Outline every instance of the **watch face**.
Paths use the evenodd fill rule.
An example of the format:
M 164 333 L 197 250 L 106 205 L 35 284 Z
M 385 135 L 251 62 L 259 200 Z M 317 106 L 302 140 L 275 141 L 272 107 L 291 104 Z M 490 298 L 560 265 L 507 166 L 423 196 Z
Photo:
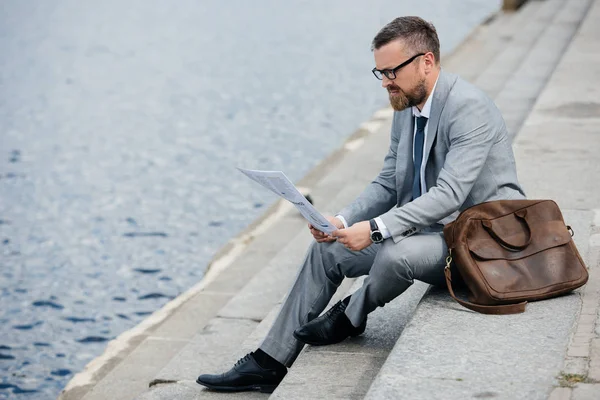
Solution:
M 376 243 L 383 241 L 383 237 L 380 231 L 374 231 L 372 232 L 371 233 L 371 240 Z

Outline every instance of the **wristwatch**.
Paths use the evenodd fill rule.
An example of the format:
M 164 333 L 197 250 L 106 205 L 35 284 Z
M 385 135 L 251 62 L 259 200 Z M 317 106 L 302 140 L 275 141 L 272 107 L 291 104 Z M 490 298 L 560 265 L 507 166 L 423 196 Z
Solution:
M 371 230 L 370 235 L 371 241 L 374 243 L 380 243 L 384 241 L 383 236 L 376 223 L 374 219 L 370 219 L 372 220 L 369 220 Z

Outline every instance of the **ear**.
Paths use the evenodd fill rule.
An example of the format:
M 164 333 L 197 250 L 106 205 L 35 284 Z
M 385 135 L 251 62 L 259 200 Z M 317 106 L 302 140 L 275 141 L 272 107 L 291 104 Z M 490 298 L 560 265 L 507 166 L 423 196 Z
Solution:
M 427 52 L 423 57 L 424 60 L 425 72 L 428 73 L 435 68 L 436 64 L 436 61 L 434 56 L 432 52 Z

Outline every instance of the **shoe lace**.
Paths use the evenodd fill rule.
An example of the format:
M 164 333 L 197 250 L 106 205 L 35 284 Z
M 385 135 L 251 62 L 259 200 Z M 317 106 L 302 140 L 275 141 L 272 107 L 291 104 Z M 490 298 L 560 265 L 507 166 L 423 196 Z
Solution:
M 249 354 L 247 354 L 236 362 L 234 366 L 237 366 L 242 364 L 249 360 L 250 360 L 251 355 Z
M 346 308 L 346 304 L 345 304 L 340 301 L 334 306 L 331 309 L 328 313 L 328 318 L 333 319 L 340 314 L 344 312 Z

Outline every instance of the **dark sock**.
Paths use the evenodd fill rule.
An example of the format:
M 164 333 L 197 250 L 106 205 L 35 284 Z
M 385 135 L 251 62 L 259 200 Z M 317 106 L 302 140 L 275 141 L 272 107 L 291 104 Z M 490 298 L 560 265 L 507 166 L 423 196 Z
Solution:
M 263 351 L 259 347 L 253 354 L 254 358 L 261 367 L 267 369 L 285 369 L 286 367 L 275 359 Z
M 347 306 L 349 304 L 351 297 L 352 296 L 348 296 L 341 302 L 343 303 Z
M 342 320 L 344 321 L 344 323 L 348 329 L 356 329 L 356 328 L 351 322 L 346 314 L 344 312 Z M 351 296 L 347 296 L 342 302 L 343 303 L 347 306 L 348 306 L 349 302 L 350 302 Z

